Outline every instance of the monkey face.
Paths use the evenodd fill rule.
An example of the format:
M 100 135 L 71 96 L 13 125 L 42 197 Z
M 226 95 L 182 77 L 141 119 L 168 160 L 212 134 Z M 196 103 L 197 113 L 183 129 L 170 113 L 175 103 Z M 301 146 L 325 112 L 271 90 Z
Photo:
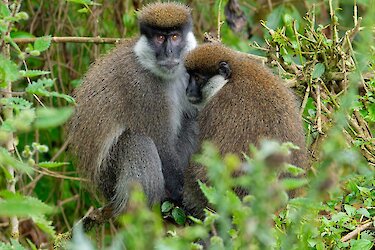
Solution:
M 146 36 L 148 44 L 149 45 L 154 56 L 156 65 L 161 71 L 166 73 L 170 73 L 176 70 L 179 66 L 183 64 L 183 60 L 182 57 L 186 50 L 187 44 L 187 35 L 191 28 L 189 24 L 181 27 L 165 28 L 153 27 L 143 24 L 141 27 L 141 33 Z
M 216 71 L 211 73 L 208 72 L 202 73 L 202 69 L 196 70 L 188 70 L 189 76 L 189 83 L 187 87 L 186 92 L 188 99 L 191 103 L 197 105 L 199 109 L 200 107 L 205 105 L 215 94 L 219 92 L 222 87 L 227 83 L 229 78 L 231 74 L 231 70 L 229 64 L 226 62 L 220 62 Z

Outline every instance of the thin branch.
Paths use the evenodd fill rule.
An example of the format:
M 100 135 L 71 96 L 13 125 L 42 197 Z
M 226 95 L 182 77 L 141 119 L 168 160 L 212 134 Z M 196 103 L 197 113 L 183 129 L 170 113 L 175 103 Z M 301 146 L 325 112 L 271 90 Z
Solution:
M 111 44 L 117 43 L 123 40 L 129 40 L 125 38 L 111 38 L 91 37 L 52 37 L 51 42 L 58 43 L 93 43 L 97 44 L 104 43 L 113 43 Z M 12 40 L 18 44 L 32 43 L 36 41 L 38 38 L 16 38 Z
M 358 227 L 354 230 L 343 237 L 341 238 L 341 242 L 345 242 L 355 237 L 361 232 L 367 229 L 372 225 L 373 225 L 374 222 L 372 221 L 369 222 L 364 224 Z

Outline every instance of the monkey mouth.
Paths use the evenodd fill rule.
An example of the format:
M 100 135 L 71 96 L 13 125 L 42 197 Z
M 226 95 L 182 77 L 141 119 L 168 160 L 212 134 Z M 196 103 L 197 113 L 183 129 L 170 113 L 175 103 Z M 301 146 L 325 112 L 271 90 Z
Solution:
M 159 62 L 159 66 L 168 70 L 171 70 L 177 67 L 180 63 L 179 61 L 175 60 L 167 60 L 169 61 L 165 61 Z

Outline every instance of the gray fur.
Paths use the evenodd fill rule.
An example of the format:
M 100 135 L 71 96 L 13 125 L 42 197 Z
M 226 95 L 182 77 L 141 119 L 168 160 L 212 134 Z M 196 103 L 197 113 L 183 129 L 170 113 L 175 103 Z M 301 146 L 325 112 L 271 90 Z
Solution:
M 68 126 L 68 130 L 71 150 L 77 157 L 77 166 L 80 172 L 98 188 L 107 200 L 110 207 L 105 211 L 111 211 L 112 215 L 116 215 L 124 211 L 129 197 L 129 186 L 133 182 L 139 182 L 146 194 L 150 205 L 157 203 L 171 194 L 166 192 L 165 186 L 171 190 L 176 185 L 177 192 L 182 192 L 183 170 L 196 146 L 197 127 L 195 122 L 196 110 L 187 100 L 185 89 L 187 85 L 187 74 L 182 66 L 175 72 L 170 72 L 168 76 L 156 72 L 152 65 L 152 60 L 141 61 L 150 52 L 142 38 L 133 39 L 117 45 L 111 52 L 95 62 L 90 68 L 83 80 L 82 85 L 75 91 L 75 97 L 78 104 L 76 111 Z M 188 41 L 187 49 L 196 43 L 194 39 Z

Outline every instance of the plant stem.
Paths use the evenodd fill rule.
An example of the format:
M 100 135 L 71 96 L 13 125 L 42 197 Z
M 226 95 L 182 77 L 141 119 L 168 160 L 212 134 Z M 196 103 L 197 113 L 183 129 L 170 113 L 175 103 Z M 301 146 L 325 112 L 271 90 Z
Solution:
M 10 165 L 6 166 L 10 176 L 11 176 L 7 183 L 7 188 L 10 192 L 15 193 L 16 191 L 16 173 L 13 167 Z M 15 216 L 10 218 L 11 233 L 12 239 L 18 240 L 19 236 L 19 219 Z M 9 59 L 10 57 L 10 45 L 4 42 L 10 38 L 10 28 L 12 24 L 8 20 L 8 27 L 9 27 L 8 31 L 3 38 L 2 45 L 2 52 L 5 57 Z M 11 133 L 6 143 L 6 147 L 9 153 L 13 154 L 15 150 L 14 137 L 13 133 Z M 12 98 L 12 82 L 6 82 L 6 87 L 2 90 L 6 91 L 2 94 L 4 98 Z M 3 115 L 5 120 L 13 118 L 13 108 L 3 108 Z M 13 13 L 14 16 L 17 11 L 20 5 L 21 1 L 17 1 L 17 4 Z M 3 0 L 3 3 L 9 8 L 9 0 Z

